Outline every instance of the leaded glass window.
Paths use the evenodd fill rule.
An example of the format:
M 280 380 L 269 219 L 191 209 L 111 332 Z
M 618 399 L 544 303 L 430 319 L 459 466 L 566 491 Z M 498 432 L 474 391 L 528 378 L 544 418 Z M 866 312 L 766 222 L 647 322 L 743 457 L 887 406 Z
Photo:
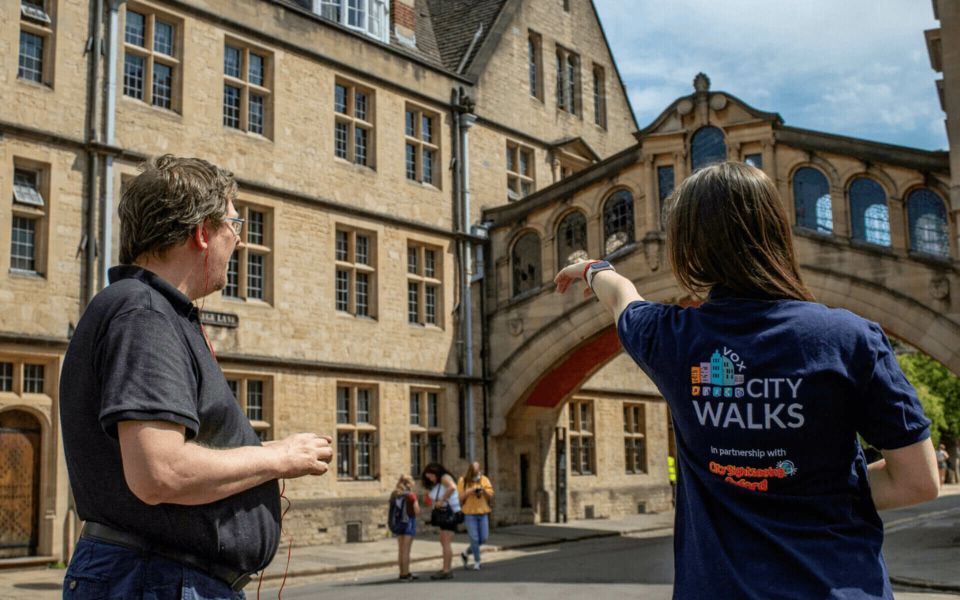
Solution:
M 586 218 L 582 212 L 576 211 L 567 215 L 560 223 L 557 234 L 558 254 L 558 265 L 562 267 L 583 260 L 587 258 Z
M 917 189 L 910 193 L 907 200 L 911 250 L 942 257 L 950 257 L 949 229 L 945 204 L 939 196 L 929 189 Z
M 726 160 L 726 149 L 723 132 L 718 128 L 710 126 L 705 126 L 698 130 L 693 136 L 691 144 L 692 170 L 695 172 L 704 167 L 719 162 Z
M 891 243 L 889 219 L 885 190 L 875 181 L 865 177 L 858 177 L 850 184 L 849 191 L 851 210 L 852 238 L 870 243 L 889 247 Z
M 793 189 L 797 226 L 827 234 L 832 233 L 833 224 L 832 213 L 832 206 L 828 182 L 825 176 L 818 170 L 810 167 L 802 167 L 795 172 L 793 179 Z
M 511 257 L 513 276 L 513 295 L 516 296 L 539 287 L 541 283 L 541 249 L 540 238 L 535 232 L 528 232 L 520 237 L 515 243 L 512 250 Z
M 603 216 L 604 243 L 603 250 L 604 254 L 608 255 L 635 240 L 634 227 L 634 207 L 633 198 L 628 190 L 620 190 L 611 195 L 604 205 Z

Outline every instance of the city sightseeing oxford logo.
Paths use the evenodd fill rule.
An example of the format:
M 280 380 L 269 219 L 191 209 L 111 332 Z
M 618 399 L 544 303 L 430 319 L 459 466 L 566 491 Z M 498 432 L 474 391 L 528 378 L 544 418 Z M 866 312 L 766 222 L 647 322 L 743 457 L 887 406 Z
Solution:
M 732 349 L 725 347 L 714 351 L 709 362 L 703 362 L 691 367 L 691 394 L 700 425 L 726 429 L 733 427 L 753 430 L 796 429 L 804 425 L 803 405 L 798 402 L 798 393 L 803 381 L 802 377 L 788 377 L 746 378 L 747 367 L 745 361 Z

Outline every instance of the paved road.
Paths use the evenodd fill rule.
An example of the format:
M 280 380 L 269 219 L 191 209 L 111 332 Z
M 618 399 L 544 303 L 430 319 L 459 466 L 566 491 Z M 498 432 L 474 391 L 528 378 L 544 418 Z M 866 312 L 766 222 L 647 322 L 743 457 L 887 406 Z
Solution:
M 413 583 L 397 583 L 395 570 L 382 570 L 338 578 L 316 578 L 312 581 L 298 580 L 283 590 L 283 600 L 302 600 L 318 598 L 333 598 L 337 600 L 408 599 L 425 600 L 448 598 L 460 600 L 504 600 L 516 598 L 526 600 L 553 600 L 557 598 L 600 600 L 621 600 L 628 597 L 649 600 L 667 600 L 671 599 L 673 574 L 672 537 L 667 534 L 642 534 L 630 536 L 598 539 L 522 551 L 507 551 L 491 554 L 480 572 L 455 569 L 455 580 L 431 583 L 428 570 L 420 572 L 421 580 Z M 897 600 L 957 600 L 960 596 L 897 589 Z M 277 598 L 277 587 L 262 590 L 261 599 Z M 247 588 L 248 599 L 257 597 L 255 588 Z

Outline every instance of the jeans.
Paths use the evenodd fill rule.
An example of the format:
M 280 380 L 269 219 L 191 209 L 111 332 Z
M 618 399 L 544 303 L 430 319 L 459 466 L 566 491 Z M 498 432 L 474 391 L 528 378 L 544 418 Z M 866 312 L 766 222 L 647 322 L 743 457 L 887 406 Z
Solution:
M 63 600 L 126 600 L 130 599 L 159 600 L 244 600 L 244 591 L 233 592 L 226 583 L 180 563 L 153 555 L 145 554 L 120 546 L 81 538 L 76 547 L 64 580 Z
M 466 514 L 464 521 L 470 541 L 470 550 L 474 557 L 476 563 L 479 564 L 481 560 L 480 551 L 480 545 L 487 541 L 489 534 L 489 514 L 484 514 L 474 515 Z

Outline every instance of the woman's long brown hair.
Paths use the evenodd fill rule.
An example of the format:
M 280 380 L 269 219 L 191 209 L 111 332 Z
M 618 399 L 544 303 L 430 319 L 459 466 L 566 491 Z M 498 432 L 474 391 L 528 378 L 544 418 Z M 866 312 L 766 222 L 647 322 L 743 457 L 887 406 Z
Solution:
M 674 274 L 682 287 L 698 295 L 720 284 L 740 295 L 813 301 L 813 296 L 802 280 L 794 251 L 792 233 L 783 204 L 774 184 L 761 170 L 742 163 L 729 161 L 703 168 L 682 182 L 668 201 L 670 207 L 667 220 L 668 249 Z

